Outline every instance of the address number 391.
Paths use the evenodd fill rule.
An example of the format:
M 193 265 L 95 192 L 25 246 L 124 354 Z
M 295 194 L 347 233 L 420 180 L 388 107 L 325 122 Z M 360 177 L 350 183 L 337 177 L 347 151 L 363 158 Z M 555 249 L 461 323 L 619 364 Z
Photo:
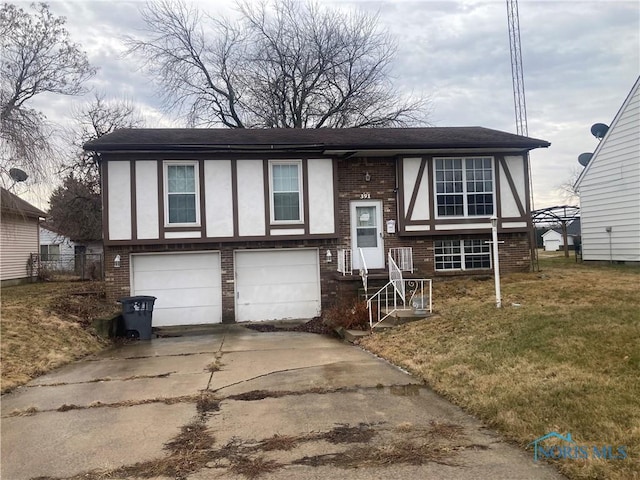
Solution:
M 360 199 L 370 199 L 371 197 L 370 193 L 366 192 L 364 192 L 360 194 Z

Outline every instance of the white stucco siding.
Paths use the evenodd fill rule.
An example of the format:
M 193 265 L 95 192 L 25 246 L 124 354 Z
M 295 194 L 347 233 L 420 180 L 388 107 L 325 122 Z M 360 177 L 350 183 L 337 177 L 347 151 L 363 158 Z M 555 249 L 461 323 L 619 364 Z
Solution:
M 640 262 L 640 134 L 640 91 L 637 83 L 632 93 L 627 99 L 585 170 L 579 184 L 582 225 L 582 250 L 584 260 L 604 260 Z M 609 234 L 607 228 L 612 229 Z
M 231 169 L 231 161 L 227 160 L 206 160 L 204 167 L 206 222 L 206 234 L 208 238 L 229 237 L 233 236 L 233 203 Z
M 331 159 L 309 159 L 307 171 L 308 169 L 309 227 L 310 234 L 329 234 L 334 233 L 335 228 L 334 215 L 334 204 L 333 163 Z
M 131 216 L 131 187 L 130 162 L 126 161 L 114 161 L 108 163 L 108 206 L 109 240 L 130 240 L 132 235 L 131 228 L 132 221 Z M 156 210 L 154 217 L 158 215 Z
M 135 185 L 136 191 L 136 227 L 138 239 L 159 239 L 158 188 L 158 163 L 155 161 L 136 161 L 135 165 L 136 171 Z
M 240 236 L 265 236 L 265 200 L 264 185 L 263 164 L 263 160 L 239 160 L 237 163 L 238 228 Z
M 2 253 L 0 256 L 0 280 L 15 280 L 29 277 L 27 266 L 32 253 L 36 254 L 39 253 L 38 231 L 38 220 L 21 216 L 16 216 L 8 214 L 2 216 L 0 223 L 0 250 Z
M 404 203 L 405 217 L 409 212 L 409 208 L 414 189 L 418 178 L 420 166 L 422 158 L 404 158 L 402 163 L 403 167 L 404 199 Z M 428 220 L 430 218 L 429 213 L 429 196 L 430 188 L 428 179 L 429 175 L 425 168 L 418 190 L 412 214 L 409 220 L 418 221 Z
M 525 208 L 526 202 L 526 185 L 523 156 L 505 156 L 505 162 L 516 189 L 516 195 L 513 193 L 509 183 L 506 171 L 502 168 L 499 169 L 500 173 L 500 204 L 502 217 L 518 217 L 522 216 L 517 204 L 516 197 L 520 200 L 522 207 Z

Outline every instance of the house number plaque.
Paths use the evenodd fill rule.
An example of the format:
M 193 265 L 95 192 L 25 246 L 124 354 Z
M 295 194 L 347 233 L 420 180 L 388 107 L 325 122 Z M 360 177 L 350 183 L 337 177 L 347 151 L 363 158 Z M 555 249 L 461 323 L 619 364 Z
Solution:
M 364 192 L 360 194 L 360 199 L 369 199 L 371 198 L 371 194 L 368 192 Z

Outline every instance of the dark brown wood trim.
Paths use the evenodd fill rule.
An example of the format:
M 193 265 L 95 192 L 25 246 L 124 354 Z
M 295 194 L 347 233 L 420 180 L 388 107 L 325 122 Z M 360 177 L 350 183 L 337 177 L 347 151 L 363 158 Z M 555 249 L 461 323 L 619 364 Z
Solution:
M 339 183 L 338 170 L 338 160 L 335 158 L 332 159 L 333 171 L 333 183 L 334 203 L 333 226 L 333 233 L 335 234 L 338 230 L 339 204 L 339 191 L 338 187 Z
M 102 215 L 103 237 L 103 241 L 106 242 L 110 239 L 109 237 L 110 233 L 109 226 L 109 199 L 108 162 L 103 160 L 101 164 L 101 176 L 102 208 Z
M 481 235 L 490 236 L 491 234 L 490 228 L 486 229 L 475 229 L 453 230 L 440 230 L 418 231 L 409 231 L 403 232 L 398 236 L 403 237 L 421 237 L 444 236 L 473 235 Z M 528 233 L 530 229 L 524 228 L 511 228 L 507 229 L 500 229 L 499 233 L 503 234 L 514 233 Z
M 502 199 L 502 194 L 500 178 L 501 162 L 499 156 L 494 156 L 494 181 L 495 191 L 494 206 L 495 210 L 494 212 L 497 218 L 502 218 L 502 211 L 501 207 Z
M 262 236 L 258 237 L 225 237 L 203 238 L 179 238 L 171 239 L 123 240 L 115 240 L 105 241 L 105 246 L 141 246 L 154 245 L 212 243 L 241 243 L 245 246 L 247 242 L 261 242 L 271 244 L 283 241 L 301 241 L 324 240 L 339 240 L 340 236 L 333 234 L 316 234 L 307 236 L 301 235 L 289 235 L 275 236 L 268 238 Z
M 507 179 L 508 183 L 517 205 L 519 212 L 522 216 L 526 215 L 524 207 L 519 195 L 513 179 L 509 169 L 503 156 L 498 157 L 500 164 L 503 169 Z M 525 180 L 527 179 L 526 173 L 524 176 Z M 527 188 L 524 192 L 526 193 Z M 527 184 L 527 182 L 524 183 Z
M 138 239 L 137 230 L 137 196 L 136 173 L 136 161 L 132 160 L 130 163 L 130 190 L 131 194 L 130 197 L 131 219 L 131 239 Z
M 310 234 L 306 231 L 308 230 L 303 223 L 291 224 L 277 223 L 279 224 L 273 224 L 268 227 L 272 230 L 276 230 L 297 229 L 302 229 L 305 231 L 305 235 L 309 235 Z
M 269 236 L 269 229 L 268 227 L 271 223 L 271 200 L 270 181 L 269 181 L 271 174 L 270 161 L 267 159 L 263 159 L 263 188 L 264 202 L 265 232 L 265 236 Z
M 202 234 L 201 227 L 200 225 L 186 226 L 183 225 L 179 226 L 168 226 L 164 228 L 165 233 L 172 232 L 197 232 Z
M 309 189 L 308 166 L 308 159 L 304 158 L 302 161 L 301 172 L 302 176 L 303 202 L 303 226 L 305 235 L 309 235 L 310 229 L 310 220 Z
M 239 229 L 238 196 L 238 182 L 237 165 L 237 161 L 233 160 L 231 162 L 231 176 L 232 198 L 233 222 L 233 237 L 235 238 L 239 237 Z
M 413 220 L 406 222 L 407 227 L 408 226 L 416 226 L 433 225 L 433 221 L 429 220 Z
M 490 226 L 490 219 L 486 217 L 471 218 L 467 217 L 466 218 L 450 219 L 439 219 L 434 222 L 433 221 L 434 225 L 449 225 L 466 224 L 470 224 L 485 223 Z
M 200 224 L 201 236 L 206 237 L 206 201 L 205 194 L 206 196 L 205 175 L 204 169 L 205 167 L 205 160 L 203 159 L 198 160 L 199 186 L 200 215 Z
M 158 207 L 159 229 L 159 240 L 164 239 L 164 227 L 165 223 L 164 204 L 164 164 L 163 160 L 158 160 L 157 163 L 158 187 Z
M 436 190 L 434 178 L 434 163 L 433 156 L 426 157 L 427 161 L 427 171 L 428 175 L 429 195 L 428 194 L 429 202 L 429 220 L 434 221 L 436 217 L 435 213 L 436 195 Z
M 529 167 L 530 163 L 529 151 L 523 155 L 523 167 L 525 183 L 525 205 L 526 211 L 524 214 L 527 218 L 530 224 L 532 225 L 531 212 L 531 194 L 530 171 Z
M 413 187 L 411 198 L 409 203 L 408 210 L 406 216 L 407 220 L 410 221 L 413 215 L 413 212 L 419 191 L 421 186 L 425 168 L 427 163 L 425 158 L 421 158 L 421 161 L 415 183 Z
M 396 160 L 395 164 L 396 168 L 396 203 L 397 231 L 400 232 L 403 230 L 407 220 L 405 215 L 404 202 L 404 177 L 403 173 L 404 165 L 404 158 L 400 156 Z

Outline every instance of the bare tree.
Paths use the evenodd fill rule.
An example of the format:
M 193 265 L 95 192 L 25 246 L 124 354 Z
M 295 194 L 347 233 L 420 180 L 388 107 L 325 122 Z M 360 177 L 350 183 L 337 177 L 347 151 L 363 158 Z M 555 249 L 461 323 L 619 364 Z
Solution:
M 2 46 L 0 68 L 0 137 L 2 144 L 0 171 L 4 181 L 10 167 L 24 168 L 36 181 L 46 176 L 48 161 L 52 158 L 50 140 L 51 126 L 41 112 L 28 107 L 28 102 L 37 95 L 45 93 L 68 95 L 77 95 L 84 92 L 83 83 L 95 73 L 95 69 L 90 66 L 85 53 L 81 51 L 78 45 L 71 42 L 68 31 L 64 28 L 65 18 L 52 15 L 47 4 L 31 5 L 35 11 L 31 13 L 8 3 L 4 3 L 0 9 L 0 29 Z
M 102 93 L 94 93 L 93 99 L 82 106 L 76 108 L 71 112 L 74 123 L 66 132 L 67 139 L 73 149 L 72 160 L 61 167 L 62 173 L 68 174 L 72 173 L 77 180 L 84 182 L 99 194 L 100 183 L 99 158 L 95 152 L 85 151 L 82 147 L 87 142 L 112 132 L 120 128 L 134 128 L 144 126 L 145 121 L 142 115 L 132 102 L 126 99 L 109 99 Z
M 576 188 L 576 183 L 582 172 L 583 168 L 581 167 L 575 166 L 572 171 L 569 178 L 564 182 L 558 186 L 558 188 L 563 199 L 567 204 L 576 204 L 579 200 L 580 196 L 578 191 Z
M 128 38 L 129 53 L 142 56 L 144 68 L 158 78 L 166 109 L 185 115 L 190 125 L 222 125 L 232 128 L 298 128 L 391 126 L 425 122 L 427 102 L 425 98 L 403 98 L 392 86 L 390 73 L 396 45 L 392 37 L 378 28 L 378 17 L 364 13 L 332 10 L 309 1 L 277 0 L 255 4 L 246 0 L 238 4 L 240 19 L 236 22 L 207 15 L 179 0 L 162 0 L 148 5 L 141 11 L 147 27 L 147 39 Z

